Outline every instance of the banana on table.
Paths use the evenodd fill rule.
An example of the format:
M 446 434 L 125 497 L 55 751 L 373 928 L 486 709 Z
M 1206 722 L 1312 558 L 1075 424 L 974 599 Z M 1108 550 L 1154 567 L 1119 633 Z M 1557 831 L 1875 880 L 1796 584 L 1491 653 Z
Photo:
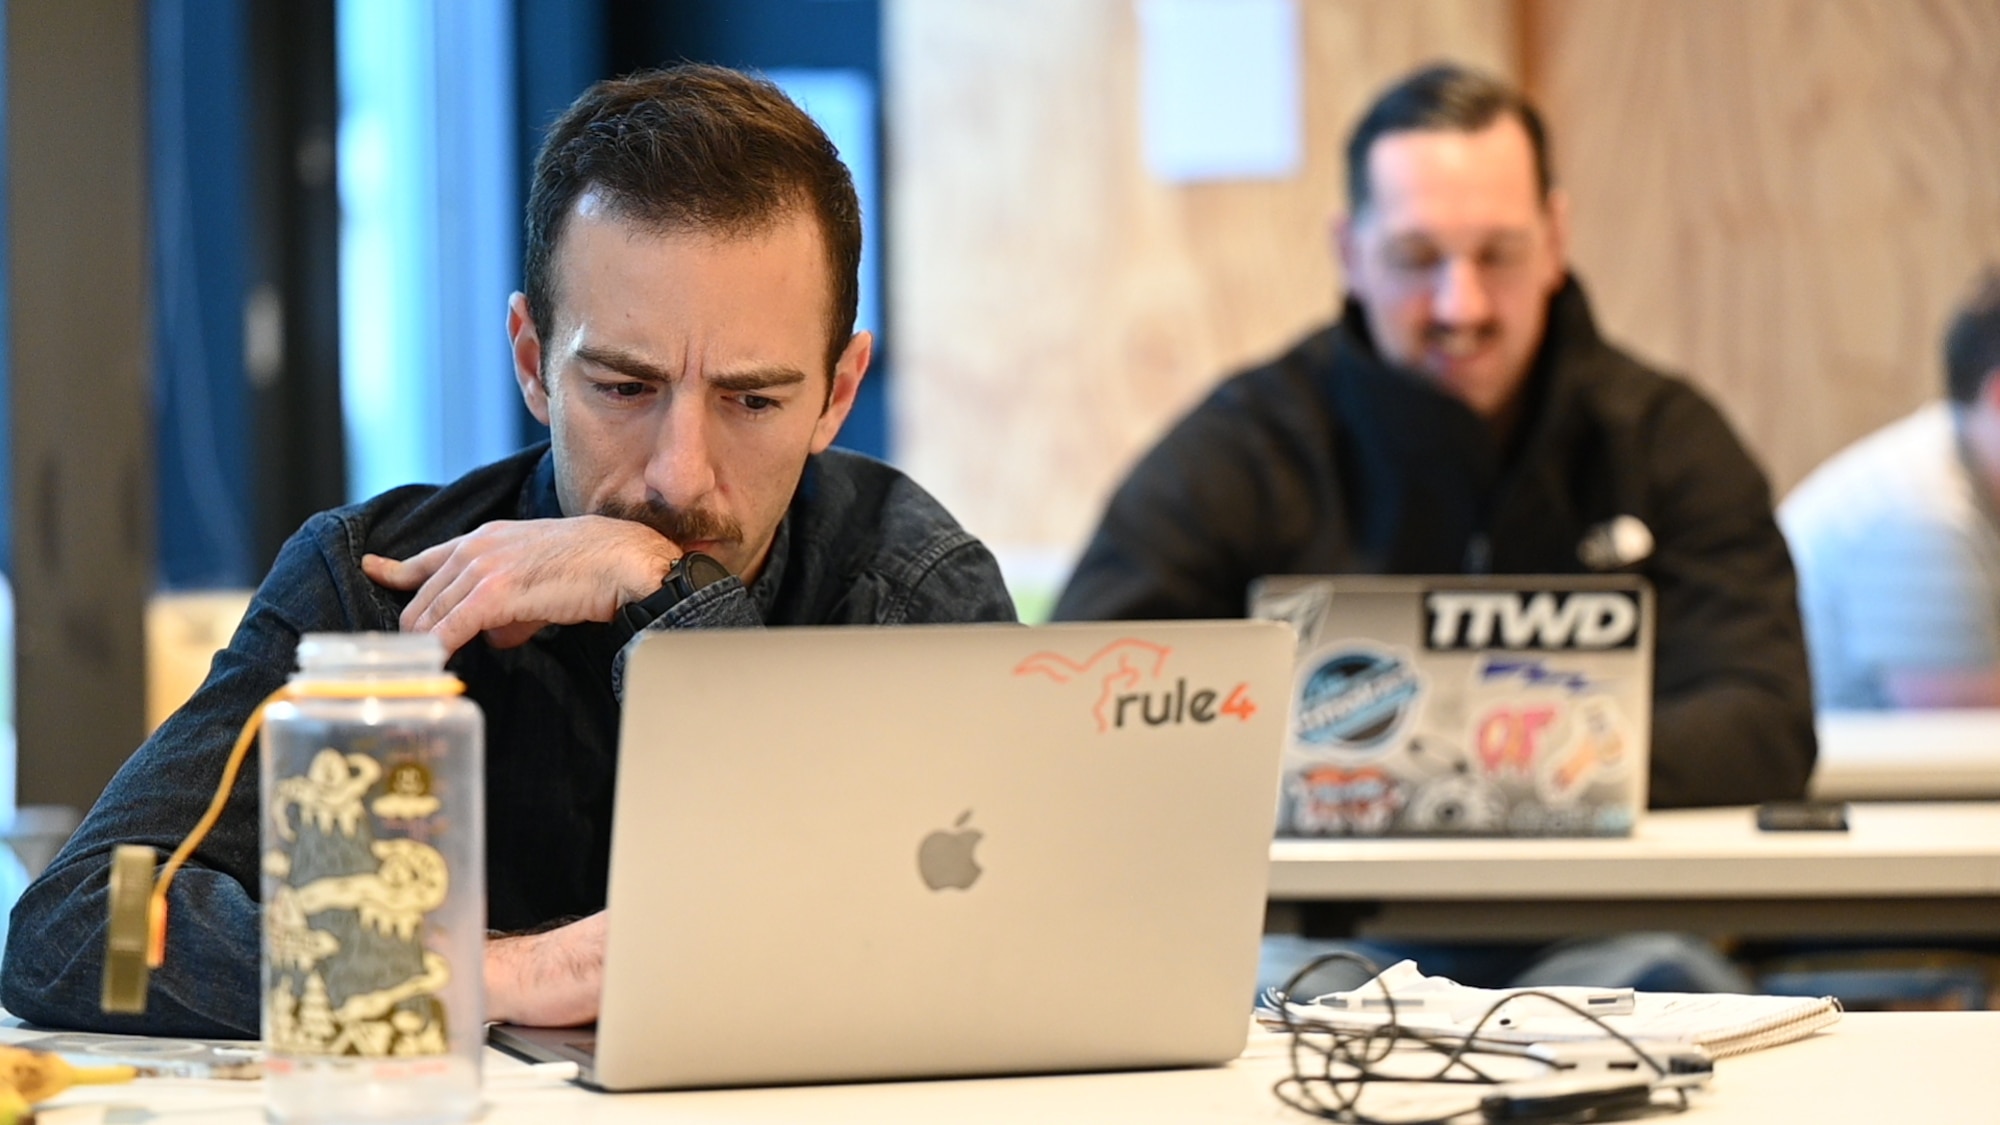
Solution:
M 26 1125 L 34 1120 L 33 1106 L 74 1086 L 130 1082 L 148 1071 L 139 1067 L 126 1065 L 78 1067 L 56 1054 L 15 1047 L 0 1045 L 0 1125 Z

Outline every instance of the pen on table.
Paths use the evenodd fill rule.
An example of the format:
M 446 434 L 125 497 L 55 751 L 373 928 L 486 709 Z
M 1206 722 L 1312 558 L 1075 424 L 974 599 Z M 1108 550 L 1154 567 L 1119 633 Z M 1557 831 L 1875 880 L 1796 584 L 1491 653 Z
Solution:
M 1392 1005 L 1392 998 L 1387 996 L 1355 996 L 1348 994 L 1335 993 L 1317 998 L 1316 1003 L 1345 1010 L 1388 1010 Z M 1425 1007 L 1424 997 L 1393 997 L 1393 1007 L 1398 1010 L 1413 1010 Z
M 1635 991 L 1629 988 L 1607 989 L 1581 989 L 1569 987 L 1557 987 L 1545 989 L 1532 988 L 1508 990 L 1502 1002 L 1525 995 L 1529 996 L 1544 995 L 1561 1000 L 1592 1016 L 1629 1015 L 1635 1011 Z M 1460 1017 L 1485 1011 L 1493 1007 L 1492 1003 L 1482 1001 L 1477 1004 L 1468 1004 L 1457 1009 L 1454 1014 Z M 1505 1025 L 1513 1021 L 1504 1015 L 1498 1021 Z
M 573 1080 L 578 1076 L 579 1068 L 575 1062 L 563 1061 L 547 1061 L 549 1062 L 530 1063 L 517 1067 L 491 1069 L 483 1076 L 488 1083 L 499 1081 L 506 1084 Z
M 1458 1001 L 1449 1005 L 1455 1018 L 1468 1013 L 1477 1013 L 1524 994 L 1546 992 L 1594 1015 L 1627 1015 L 1634 1010 L 1634 991 L 1628 988 L 1579 990 L 1568 988 L 1553 989 L 1509 990 L 1498 996 L 1481 995 L 1471 999 L 1455 996 L 1409 996 L 1357 995 L 1350 993 L 1333 993 L 1318 998 L 1315 1002 L 1326 1006 L 1349 1011 L 1389 1011 L 1392 1000 L 1395 1011 L 1418 1010 L 1440 1006 L 1442 1001 Z

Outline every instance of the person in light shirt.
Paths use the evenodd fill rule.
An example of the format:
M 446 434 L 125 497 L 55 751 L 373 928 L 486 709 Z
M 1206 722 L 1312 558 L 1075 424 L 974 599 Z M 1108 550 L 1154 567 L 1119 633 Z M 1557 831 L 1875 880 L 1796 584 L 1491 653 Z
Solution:
M 2000 267 L 1988 267 L 1949 325 L 1943 343 L 1945 396 L 1847 447 L 1816 469 L 1787 496 L 1778 517 L 1795 556 L 1818 706 L 1828 710 L 2000 706 L 2000 488 Z

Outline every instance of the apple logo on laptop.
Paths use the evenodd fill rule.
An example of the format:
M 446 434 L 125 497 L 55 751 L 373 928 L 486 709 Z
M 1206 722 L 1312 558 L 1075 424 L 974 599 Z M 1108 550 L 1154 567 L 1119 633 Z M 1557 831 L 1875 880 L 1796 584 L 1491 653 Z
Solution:
M 939 829 L 928 834 L 921 843 L 918 856 L 919 871 L 927 886 L 934 891 L 948 888 L 966 890 L 980 877 L 982 871 L 972 852 L 984 835 L 979 830 L 965 827 L 973 812 L 969 808 L 954 823 L 953 830 Z

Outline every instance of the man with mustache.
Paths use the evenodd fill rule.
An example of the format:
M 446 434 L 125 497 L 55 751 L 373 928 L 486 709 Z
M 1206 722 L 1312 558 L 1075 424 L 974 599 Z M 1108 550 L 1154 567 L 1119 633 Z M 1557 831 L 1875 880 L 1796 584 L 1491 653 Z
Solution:
M 1235 617 L 1245 613 L 1247 586 L 1263 574 L 1639 573 L 1656 588 L 1658 629 L 1650 798 L 1655 807 L 1737 804 L 1802 795 L 1815 758 L 1812 705 L 1791 561 L 1774 522 L 1767 481 L 1716 409 L 1688 384 L 1652 370 L 1602 339 L 1567 260 L 1567 198 L 1554 186 L 1541 118 L 1521 95 L 1494 78 L 1447 63 L 1418 70 L 1387 89 L 1364 114 L 1347 142 L 1349 212 L 1333 229 L 1348 292 L 1341 318 L 1269 363 L 1226 380 L 1146 455 L 1115 494 L 1055 611 L 1064 619 Z
M 0 982 L 0 1003 L 39 1024 L 172 1035 L 258 1033 L 258 781 L 254 761 L 236 784 L 223 819 L 172 884 L 168 951 L 142 1018 L 98 1011 L 110 851 L 121 842 L 174 848 L 207 803 L 231 743 L 257 703 L 286 680 L 302 632 L 399 629 L 435 633 L 486 719 L 489 927 L 485 969 L 489 1017 L 547 1026 L 588 1022 L 597 1013 L 623 649 L 640 630 L 1014 620 L 993 556 L 917 485 L 885 464 L 831 448 L 871 359 L 871 335 L 855 332 L 861 228 L 854 186 L 827 136 L 773 85 L 721 68 L 686 66 L 596 84 L 554 123 L 536 160 L 527 211 L 524 284 L 506 312 L 516 378 L 529 410 L 551 428 L 551 441 L 441 486 L 411 486 L 315 517 L 288 542 L 201 690 L 135 754 L 15 912 Z M 772 706 L 784 706 L 785 683 L 770 683 Z
M 1247 585 L 1264 574 L 1639 573 L 1657 590 L 1658 645 L 1651 800 L 1656 807 L 1737 804 L 1801 795 L 1815 758 L 1810 694 L 1791 562 L 1774 521 L 1766 479 L 1715 408 L 1688 384 L 1650 369 L 1599 337 L 1582 286 L 1566 270 L 1567 198 L 1551 181 L 1546 137 L 1534 107 L 1498 80 L 1451 64 L 1418 70 L 1381 94 L 1347 143 L 1349 212 L 1333 230 L 1349 292 L 1341 318 L 1273 362 L 1227 380 L 1149 452 L 1114 496 L 1055 610 L 1066 619 L 1233 617 L 1245 613 Z

